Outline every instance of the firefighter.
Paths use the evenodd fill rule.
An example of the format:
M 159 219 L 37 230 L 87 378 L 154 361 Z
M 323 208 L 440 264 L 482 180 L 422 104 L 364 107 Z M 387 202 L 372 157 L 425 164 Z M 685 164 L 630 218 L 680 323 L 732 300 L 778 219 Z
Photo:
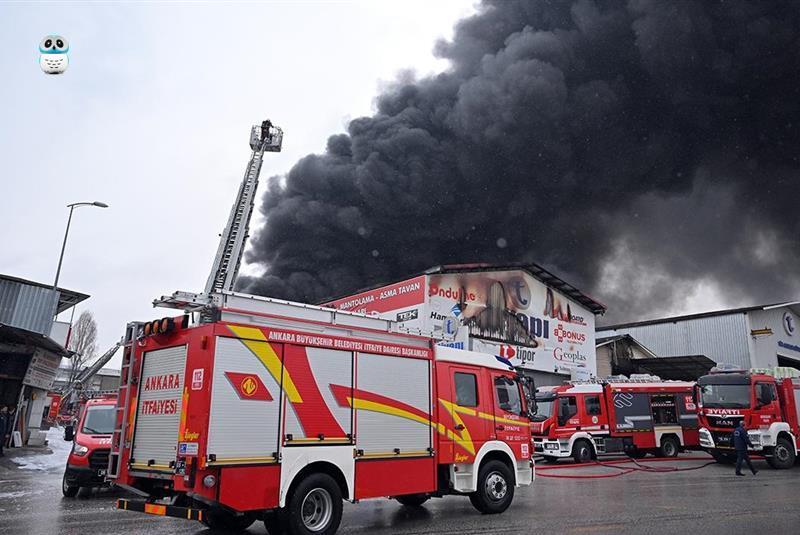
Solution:
M 10 427 L 8 408 L 5 406 L 0 406 L 0 457 L 4 457 L 3 449 L 6 439 L 6 434 Z
M 741 472 L 742 462 L 746 462 L 753 475 L 756 475 L 757 471 L 752 464 L 748 454 L 748 447 L 753 447 L 745 428 L 743 419 L 739 421 L 739 422 L 733 433 L 733 440 L 737 456 L 735 472 L 737 476 L 743 476 L 745 475 Z
M 262 137 L 262 141 L 268 141 L 270 138 L 270 129 L 272 126 L 271 120 L 267 119 L 262 122 L 261 129 Z

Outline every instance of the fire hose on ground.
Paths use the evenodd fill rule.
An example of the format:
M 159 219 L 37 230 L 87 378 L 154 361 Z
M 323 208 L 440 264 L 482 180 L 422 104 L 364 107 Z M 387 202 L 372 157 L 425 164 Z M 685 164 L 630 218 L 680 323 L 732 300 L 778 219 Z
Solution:
M 658 473 L 670 473 L 697 470 L 718 463 L 703 456 L 694 456 L 692 457 L 658 458 L 650 459 L 646 462 L 671 462 L 694 461 L 708 461 L 698 466 L 684 467 L 671 466 L 665 467 L 650 466 L 632 458 L 606 461 L 594 461 L 586 463 L 552 465 L 536 468 L 537 477 L 543 477 L 569 479 L 595 479 L 619 477 L 635 472 Z M 618 472 L 599 474 L 550 474 L 549 471 L 598 466 L 618 470 Z M 751 456 L 751 459 L 761 459 L 761 456 Z M 632 464 L 636 466 L 619 466 Z

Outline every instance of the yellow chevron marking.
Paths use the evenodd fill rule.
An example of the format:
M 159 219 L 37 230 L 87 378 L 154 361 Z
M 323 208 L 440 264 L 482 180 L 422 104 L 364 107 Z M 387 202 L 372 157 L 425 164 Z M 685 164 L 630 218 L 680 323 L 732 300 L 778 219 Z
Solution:
M 281 378 L 282 364 L 280 359 L 270 344 L 261 330 L 256 328 L 230 325 L 228 327 L 240 340 L 261 362 L 278 384 L 281 384 Z M 297 388 L 287 370 L 284 372 L 283 384 L 283 388 L 290 402 L 295 403 L 302 403 L 302 399 Z
M 467 414 L 472 416 L 476 415 L 477 411 L 463 407 L 443 399 L 439 398 L 440 402 L 451 415 L 456 424 L 464 426 L 463 430 L 457 434 L 453 430 L 447 429 L 447 437 L 453 440 L 472 455 L 475 455 L 475 448 L 468 428 L 459 415 L 459 413 Z

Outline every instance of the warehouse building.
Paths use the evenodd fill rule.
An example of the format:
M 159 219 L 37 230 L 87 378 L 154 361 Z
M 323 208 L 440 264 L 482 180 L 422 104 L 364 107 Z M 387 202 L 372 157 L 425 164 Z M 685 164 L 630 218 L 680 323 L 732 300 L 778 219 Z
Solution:
M 598 339 L 609 339 L 616 336 L 628 335 L 659 357 L 679 358 L 705 357 L 716 363 L 727 364 L 743 369 L 756 368 L 791 367 L 800 369 L 800 337 L 797 327 L 800 322 L 800 302 L 795 301 L 769 305 L 756 306 L 607 326 L 596 329 Z M 703 359 L 695 358 L 699 364 Z
M 405 280 L 360 291 L 355 294 L 324 302 L 320 305 L 349 311 L 370 314 L 397 321 L 405 330 L 441 340 L 442 345 L 493 354 L 507 359 L 518 368 L 534 378 L 537 385 L 557 385 L 572 377 L 588 378 L 597 374 L 595 347 L 595 316 L 605 312 L 606 307 L 540 266 L 527 263 L 502 265 L 472 264 L 438 266 Z
M 44 443 L 44 434 L 40 429 L 43 415 L 47 407 L 47 393 L 52 387 L 61 359 L 70 355 L 65 348 L 68 336 L 69 324 L 55 321 L 55 316 L 86 299 L 88 295 L 36 282 L 0 274 L 0 404 L 14 408 L 13 431 L 20 433 L 14 440 L 31 445 Z

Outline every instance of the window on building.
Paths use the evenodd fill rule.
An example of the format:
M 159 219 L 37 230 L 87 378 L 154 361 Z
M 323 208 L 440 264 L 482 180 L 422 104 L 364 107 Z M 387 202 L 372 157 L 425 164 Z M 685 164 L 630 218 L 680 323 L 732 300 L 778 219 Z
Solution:
M 470 373 L 456 372 L 454 375 L 454 379 L 456 394 L 456 404 L 466 407 L 477 407 L 478 403 L 477 394 L 477 380 L 475 375 Z
M 495 389 L 498 406 L 501 410 L 515 414 L 521 414 L 522 407 L 518 384 L 506 376 L 495 377 Z
M 590 416 L 598 416 L 602 413 L 600 401 L 600 396 L 585 396 L 585 406 L 586 414 Z

